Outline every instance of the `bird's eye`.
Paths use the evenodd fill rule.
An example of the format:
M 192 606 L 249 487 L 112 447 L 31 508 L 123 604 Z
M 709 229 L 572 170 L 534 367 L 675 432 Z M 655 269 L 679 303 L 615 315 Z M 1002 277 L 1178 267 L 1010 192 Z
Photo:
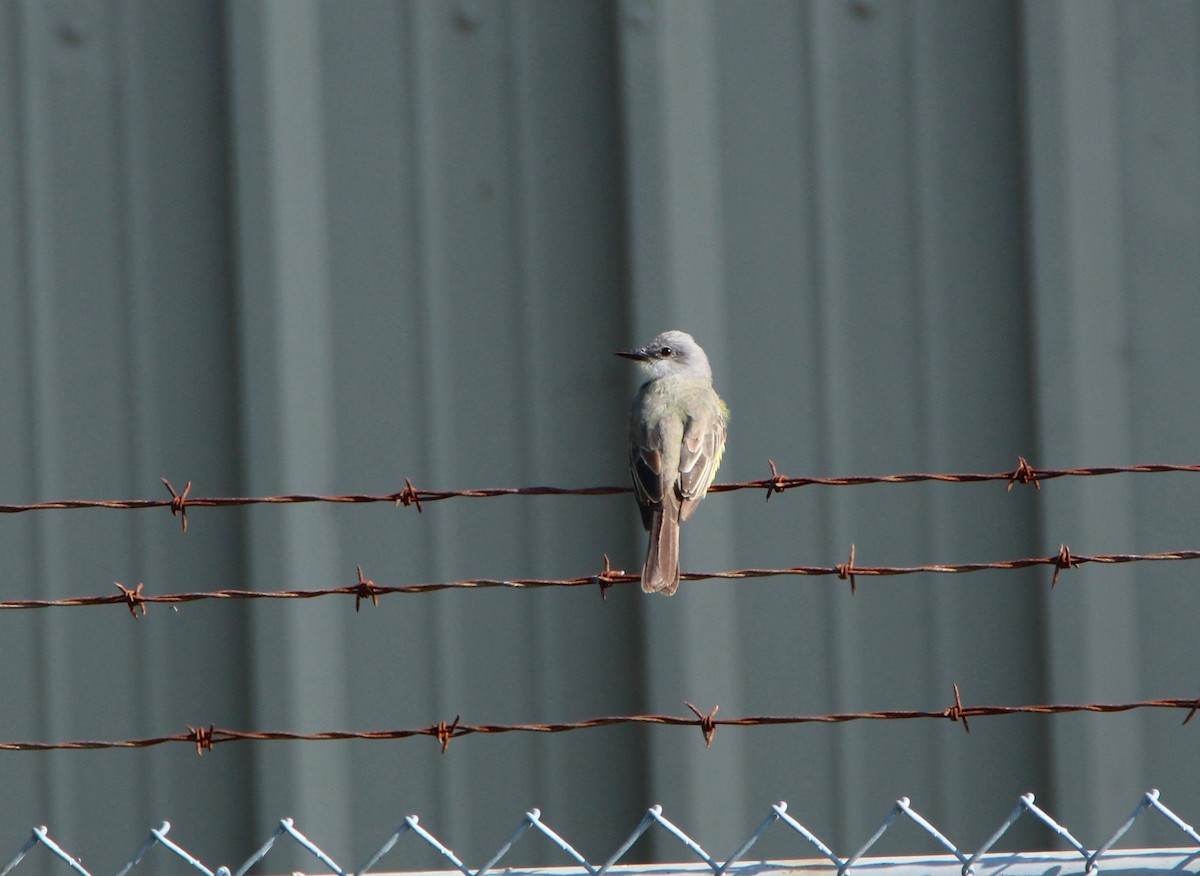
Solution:
M 669 358 L 673 356 L 675 352 L 670 346 L 665 346 L 660 349 L 659 353 L 660 357 L 665 358 Z

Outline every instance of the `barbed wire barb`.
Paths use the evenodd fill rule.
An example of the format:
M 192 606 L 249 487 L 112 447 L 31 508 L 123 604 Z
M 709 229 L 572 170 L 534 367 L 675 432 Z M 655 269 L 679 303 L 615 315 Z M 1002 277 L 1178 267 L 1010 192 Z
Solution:
M 113 582 L 116 587 L 121 591 L 121 598 L 125 601 L 134 620 L 139 620 L 139 609 L 143 617 L 146 613 L 145 598 L 143 595 L 143 583 L 139 582 L 134 589 L 126 587 L 118 582 Z
M 181 521 L 182 532 L 186 533 L 188 528 L 187 512 L 186 508 L 189 494 L 193 486 L 192 481 L 188 481 L 182 493 L 178 495 L 173 486 L 167 478 L 161 477 L 162 482 L 171 495 L 169 506 L 173 517 L 178 515 Z
M 1011 492 L 1013 486 L 1019 483 L 1025 485 L 1032 483 L 1036 490 L 1040 491 L 1040 482 L 1037 473 L 1028 462 L 1024 456 L 1018 456 L 1018 467 L 1013 472 L 1006 488 L 1006 492 Z
M 692 702 L 684 701 L 684 703 L 696 716 L 705 741 L 706 748 L 711 748 L 713 739 L 715 734 L 716 724 L 715 717 L 720 705 L 714 705 L 711 711 L 707 713 L 702 713 Z
M 838 578 L 842 580 L 849 580 L 851 596 L 855 596 L 857 592 L 857 586 L 854 562 L 855 558 L 856 546 L 852 542 L 850 549 L 848 560 L 844 563 L 840 564 L 835 567 Z
M 410 478 L 405 478 L 405 489 L 394 496 L 394 503 L 397 507 L 401 506 L 408 507 L 411 505 L 415 506 L 418 513 L 422 513 L 421 500 L 420 495 L 413 485 Z
M 376 608 L 379 604 L 379 591 L 373 580 L 365 578 L 361 565 L 356 565 L 358 579 L 355 591 L 355 612 L 358 613 L 363 599 L 369 599 Z
M 1059 552 L 1055 560 L 1055 567 L 1051 582 L 1051 589 L 1053 590 L 1057 583 L 1060 572 L 1064 570 L 1078 567 L 1079 561 L 1073 557 L 1069 548 L 1066 544 L 1060 544 Z
M 628 576 L 624 570 L 615 570 L 611 568 L 611 563 L 608 553 L 603 554 L 604 566 L 603 571 L 596 576 L 596 583 L 598 584 L 602 601 L 607 602 L 607 590 L 611 588 L 614 584 L 628 579 L 633 576 Z
M 434 728 L 434 734 L 441 747 L 441 752 L 444 756 L 451 740 L 455 735 L 460 723 L 461 715 L 456 715 L 455 719 L 449 723 L 442 721 L 438 722 Z
M 1182 725 L 1188 724 L 1200 709 L 1200 697 L 1197 697 L 1192 707 L 1183 721 Z
M 788 483 L 788 478 L 780 474 L 776 466 L 774 459 L 769 458 L 768 462 L 771 473 L 770 486 L 766 491 L 765 500 L 767 503 L 773 495 L 777 493 L 781 494 L 786 490 Z
M 214 740 L 215 726 L 211 724 L 206 728 L 188 726 L 189 733 L 187 739 L 194 742 L 197 756 L 201 756 L 204 752 L 212 750 Z
M 970 733 L 969 723 L 962 702 L 958 685 L 955 682 L 952 686 L 954 698 L 954 703 L 946 710 L 945 714 L 952 722 L 961 722 L 966 733 Z

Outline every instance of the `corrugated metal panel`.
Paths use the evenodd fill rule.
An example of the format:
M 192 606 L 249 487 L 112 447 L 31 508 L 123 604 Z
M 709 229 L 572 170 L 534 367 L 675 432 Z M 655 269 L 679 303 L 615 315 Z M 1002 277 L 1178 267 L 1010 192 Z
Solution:
M 221 19 L 212 4 L 183 2 L 167 6 L 99 2 L 5 3 L 0 11 L 4 203 L 2 315 L 7 360 L 0 379 L 4 416 L 0 477 L 7 502 L 52 495 L 90 496 L 148 494 L 160 476 L 196 480 L 215 492 L 239 489 L 234 343 L 230 330 L 227 170 Z M 4 613 L 0 620 L 1 735 L 23 739 L 119 734 L 205 721 L 248 722 L 244 613 L 229 605 L 162 613 L 151 623 L 133 624 L 119 613 Z M 196 825 L 196 835 L 230 852 L 249 843 L 249 826 L 227 795 L 246 773 L 252 752 L 236 751 L 205 763 L 164 752 L 114 752 L 111 757 L 7 758 L 1 767 L 3 833 L 61 817 L 66 833 L 81 842 L 100 841 L 92 865 L 114 869 L 120 858 L 101 856 L 132 819 L 171 816 Z M 0 528 L 4 592 L 59 596 L 111 590 L 113 580 L 162 588 L 242 579 L 238 514 L 215 516 L 186 536 L 144 516 L 104 514 L 9 517 Z
M 759 3 L 750 17 L 744 7 L 632 3 L 623 8 L 628 55 L 627 94 L 633 167 L 634 278 L 644 263 L 647 282 L 636 288 L 656 321 L 712 323 L 717 371 L 734 412 L 726 473 L 733 479 L 763 476 L 770 455 L 791 473 L 884 471 L 934 467 L 1004 467 L 1033 440 L 1022 406 L 1028 379 L 1023 322 L 1015 19 L 1009 7 Z M 869 702 L 942 702 L 956 679 L 982 696 L 1037 698 L 1039 680 L 1012 663 L 1011 653 L 1038 650 L 1035 584 L 1010 590 L 964 595 L 960 583 L 873 584 L 854 602 L 842 593 L 780 581 L 692 598 L 687 609 L 651 604 L 654 640 L 665 635 L 682 668 L 652 682 L 664 698 L 678 690 L 743 711 L 851 709 Z M 722 809 L 740 794 L 786 795 L 786 788 L 834 789 L 830 830 L 860 832 L 870 817 L 856 804 L 864 787 L 895 794 L 906 781 L 939 799 L 939 816 L 971 827 L 955 800 L 982 784 L 1012 792 L 1041 776 L 1037 728 L 994 729 L 988 758 L 973 757 L 967 743 L 936 728 L 855 727 L 824 735 L 765 734 L 718 753 L 655 753 L 662 773 L 654 793 L 719 835 Z M 1028 552 L 1032 544 L 1031 498 L 929 488 L 795 494 L 770 507 L 741 495 L 701 514 L 686 530 L 689 554 L 702 566 L 840 562 L 856 541 L 860 557 L 898 561 Z M 638 177 L 638 157 L 659 148 L 664 156 L 645 175 Z M 695 142 L 715 125 L 722 149 L 706 153 Z M 713 179 L 715 203 L 685 205 L 707 191 Z M 985 630 L 967 626 L 976 612 L 992 619 Z M 717 314 L 711 312 L 713 270 L 718 272 Z M 636 65 L 676 65 L 655 75 Z M 708 75 L 713 98 L 696 99 Z
M 83 1 L 0 5 L 0 284 L 0 391 L 3 500 L 151 495 L 163 473 L 206 494 L 398 490 L 407 476 L 423 487 L 623 483 L 625 413 L 634 378 L 608 351 L 673 324 L 695 331 L 734 414 L 723 479 L 765 477 L 768 456 L 790 475 L 1010 468 L 1021 453 L 1042 466 L 1193 460 L 1199 161 L 1197 10 L 1191 3 L 831 2 L 291 2 L 162 4 Z M 4 691 L 36 708 L 0 715 L 0 739 L 135 736 L 204 723 L 301 730 L 559 719 L 720 704 L 721 714 L 941 707 L 957 681 L 971 703 L 1182 696 L 1194 688 L 1190 571 L 1081 569 L 1047 595 L 1045 573 L 861 582 L 853 600 L 840 582 L 783 580 L 693 585 L 675 600 L 551 591 L 393 597 L 350 618 L 346 604 L 190 606 L 133 624 L 114 609 L 0 615 Z M 200 760 L 182 752 L 7 757 L 0 836 L 46 820 L 83 849 L 131 824 L 169 817 L 194 846 L 244 849 L 247 814 L 295 813 L 333 850 L 365 847 L 403 811 L 422 811 L 471 860 L 495 848 L 515 807 L 539 806 L 587 852 L 611 846 L 626 827 L 593 817 L 660 802 L 718 851 L 753 827 L 728 817 L 756 799 L 789 799 L 838 844 L 873 827 L 873 801 L 906 794 L 967 845 L 1023 790 L 1051 801 L 1083 834 L 1124 814 L 1107 809 L 1158 784 L 1185 814 L 1196 799 L 1185 734 L 1165 715 L 998 720 L 977 727 L 862 725 L 720 732 L 712 749 L 652 730 L 463 740 L 441 758 L 432 742 L 227 746 Z M 356 562 L 379 584 L 518 574 L 566 576 L 641 564 L 642 541 L 631 500 L 563 498 L 448 502 L 429 509 L 316 506 L 197 512 L 185 537 L 164 517 L 78 511 L 0 520 L 6 579 L 14 596 L 98 593 L 114 579 L 160 591 L 219 586 L 316 587 L 352 581 Z M 1196 499 L 1186 476 L 1138 476 L 1003 492 L 997 485 L 810 488 L 764 502 L 747 492 L 714 497 L 683 530 L 685 568 L 841 563 L 854 542 L 859 563 L 987 560 L 1053 552 L 1190 548 Z
M 724 283 L 725 222 L 721 193 L 718 15 L 713 3 L 669 4 L 631 2 L 618 6 L 629 188 L 629 240 L 632 337 L 648 340 L 665 328 L 678 327 L 693 331 L 712 359 L 717 387 L 733 406 L 733 439 L 736 443 L 747 422 L 737 396 L 731 394 L 731 353 L 724 328 L 727 299 Z M 744 708 L 741 601 L 730 589 L 692 586 L 681 600 L 646 600 L 642 608 L 646 708 L 676 710 L 685 699 L 707 710 L 715 704 L 736 712 Z M 648 795 L 657 802 L 679 806 L 688 821 L 726 840 L 730 825 L 720 814 L 745 809 L 750 763 L 748 737 L 723 740 L 717 758 L 711 750 L 660 736 L 649 736 Z M 688 523 L 680 537 L 683 568 L 731 568 L 734 560 L 733 509 L 729 503 L 711 502 Z M 635 552 L 625 567 L 641 569 L 640 556 Z
M 1025 12 L 1030 171 L 1031 269 L 1041 458 L 1178 458 L 1194 453 L 1194 420 L 1178 408 L 1173 393 L 1200 371 L 1195 345 L 1175 327 L 1195 324 L 1200 311 L 1197 264 L 1197 48 L 1200 12 L 1190 4 L 1068 4 L 1029 5 Z M 1128 691 L 1187 686 L 1194 655 L 1168 616 L 1189 616 L 1197 603 L 1193 571 L 1126 568 L 1046 599 L 1048 680 L 1052 696 L 1118 698 Z M 1052 727 L 1051 776 L 1063 791 L 1064 811 L 1090 827 L 1113 815 L 1104 795 L 1128 787 L 1150 772 L 1171 775 L 1181 788 L 1199 788 L 1184 737 L 1166 722 L 1131 717 L 1125 721 Z M 1063 540 L 1081 552 L 1100 542 L 1118 550 L 1176 543 L 1190 538 L 1196 507 L 1194 486 L 1127 479 L 1114 483 L 1081 483 L 1043 497 L 1044 541 Z M 1150 181 L 1165 171 L 1172 177 L 1168 188 Z
M 593 4 L 453 7 L 436 3 L 236 7 L 232 11 L 239 159 L 243 327 L 250 489 L 398 489 L 406 476 L 428 485 L 620 482 L 627 381 L 609 350 L 623 338 L 621 194 L 609 12 Z M 524 600 L 505 593 L 457 597 L 396 601 L 377 612 L 347 618 L 344 606 L 298 606 L 290 615 L 264 605 L 258 615 L 259 724 L 403 726 L 463 715 L 508 720 L 638 709 L 634 594 L 615 595 L 608 604 L 566 593 Z M 395 812 L 378 801 L 431 810 L 471 847 L 481 849 L 509 827 L 502 803 L 515 799 L 568 808 L 586 835 L 588 814 L 570 802 L 608 781 L 616 798 L 641 803 L 636 734 L 616 732 L 597 739 L 486 741 L 439 759 L 432 745 L 384 751 L 280 750 L 264 761 L 263 814 L 302 802 L 316 815 L 337 811 L 345 841 L 384 830 Z M 571 574 L 600 568 L 602 553 L 625 541 L 632 521 L 625 503 L 562 499 L 557 507 L 518 500 L 491 506 L 453 502 L 424 513 L 378 508 L 355 514 L 305 510 L 256 518 L 250 545 L 258 578 L 339 579 L 360 563 L 377 581 L 442 580 L 473 575 Z

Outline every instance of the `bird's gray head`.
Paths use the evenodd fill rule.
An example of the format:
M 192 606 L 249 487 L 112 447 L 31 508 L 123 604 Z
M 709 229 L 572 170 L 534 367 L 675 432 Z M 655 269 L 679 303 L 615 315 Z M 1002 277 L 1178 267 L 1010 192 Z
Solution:
M 636 349 L 615 351 L 616 355 L 635 360 L 648 372 L 651 379 L 673 375 L 711 378 L 711 370 L 704 351 L 689 334 L 675 329 L 660 334 L 646 346 Z

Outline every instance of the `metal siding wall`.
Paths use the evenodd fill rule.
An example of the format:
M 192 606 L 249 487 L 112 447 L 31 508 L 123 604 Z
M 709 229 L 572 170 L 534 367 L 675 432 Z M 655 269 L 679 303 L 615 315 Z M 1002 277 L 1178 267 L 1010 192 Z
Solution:
M 1158 2 L 1144 9 L 1118 6 L 1117 28 L 1128 42 L 1122 53 L 1119 98 L 1123 116 L 1119 132 L 1122 153 L 1126 158 L 1122 182 L 1123 211 L 1128 217 L 1124 255 L 1130 326 L 1128 348 L 1136 380 L 1130 403 L 1135 458 L 1187 458 L 1196 452 L 1197 412 L 1191 401 L 1200 369 L 1200 354 L 1195 331 L 1200 322 L 1200 6 L 1181 2 Z M 1185 690 L 1196 686 L 1197 645 L 1190 623 L 1200 614 L 1200 592 L 1195 571 L 1181 568 L 1137 570 L 1138 681 L 1142 690 Z M 1132 541 L 1141 548 L 1192 542 L 1200 512 L 1195 486 L 1185 481 L 1134 481 Z M 1186 793 L 1195 802 L 1200 784 L 1200 764 L 1194 756 L 1194 744 L 1168 719 L 1142 721 L 1142 776 L 1160 777 L 1164 793 Z M 1150 842 L 1162 842 L 1163 831 L 1150 831 L 1140 837 Z
M 179 3 L 167 10 L 104 2 L 3 4 L 0 41 L 5 45 L 1 127 L 4 133 L 3 324 L 4 493 L 6 501 L 150 494 L 159 475 L 192 479 L 214 492 L 238 489 L 229 311 L 220 18 L 209 3 Z M 199 605 L 158 612 L 139 624 L 121 611 L 6 612 L 0 619 L 0 659 L 5 706 L 0 712 L 0 735 L 13 740 L 139 736 L 206 721 L 241 723 L 247 719 L 242 663 L 245 615 L 234 606 Z M 86 852 L 88 867 L 114 870 L 148 825 L 171 819 L 186 840 L 230 857 L 251 842 L 243 811 L 225 793 L 246 772 L 250 751 L 200 762 L 192 752 L 163 750 L 150 752 L 66 753 L 4 760 L 0 820 L 6 837 L 18 837 L 34 824 L 57 823 L 62 837 Z M 212 517 L 183 538 L 175 520 L 104 512 L 8 518 L 1 530 L 6 592 L 51 597 L 105 592 L 114 580 L 160 592 L 240 579 L 238 515 Z M 55 868 L 45 859 L 28 864 L 32 873 Z
M 237 88 L 243 314 L 252 489 L 397 489 L 409 475 L 421 486 L 620 482 L 627 381 L 610 349 L 622 340 L 620 185 L 610 16 L 601 5 L 552 3 L 459 7 L 440 3 L 237 6 L 231 15 Z M 348 619 L 345 605 L 296 606 L 293 623 L 273 605 L 258 612 L 258 724 L 265 726 L 412 726 L 439 720 L 515 721 L 638 710 L 633 592 L 612 594 L 609 601 L 546 591 L 526 594 L 487 592 L 393 599 Z M 263 764 L 259 810 L 264 819 L 303 802 L 305 819 L 324 824 L 336 847 L 363 847 L 410 811 L 476 858 L 490 851 L 511 828 L 511 806 L 559 806 L 563 827 L 599 847 L 616 841 L 623 825 L 595 821 L 572 801 L 595 795 L 633 813 L 643 804 L 637 734 L 618 730 L 596 738 L 479 738 L 441 758 L 434 744 L 281 750 Z M 448 503 L 417 510 L 383 507 L 322 511 L 321 532 L 287 537 L 288 515 L 259 515 L 251 542 L 259 579 L 351 581 L 356 562 L 380 583 L 504 575 L 574 575 L 598 569 L 632 523 L 626 503 L 565 498 L 538 506 L 525 499 Z M 314 236 L 294 262 L 286 255 L 297 221 Z M 284 115 L 276 92 L 300 93 L 298 113 Z M 288 465 L 288 436 L 314 436 Z M 314 164 L 279 170 L 288 154 L 304 156 Z M 315 381 L 295 375 L 316 361 L 321 374 Z M 297 19 L 305 21 L 301 46 L 290 32 Z
M 1012 8 L 1002 4 L 753 4 L 658 3 L 630 2 L 622 8 L 636 306 L 652 314 L 640 334 L 680 321 L 713 350 L 719 386 L 734 411 L 723 479 L 763 477 L 769 455 L 789 474 L 1006 467 L 1032 444 L 1024 328 L 1016 23 Z M 732 590 L 708 584 L 689 588 L 687 606 L 647 604 L 648 647 L 664 651 L 649 682 L 663 703 L 676 691 L 726 711 L 808 713 L 947 701 L 957 681 L 977 700 L 1037 701 L 1042 685 L 1010 656 L 1039 648 L 1037 580 L 1006 588 L 965 591 L 961 580 L 861 581 L 857 599 L 830 582 L 757 581 Z M 745 800 L 786 798 L 845 843 L 872 828 L 879 815 L 862 801 L 911 794 L 948 826 L 968 833 L 982 822 L 963 796 L 980 804 L 1043 784 L 1039 728 L 1016 722 L 978 729 L 969 741 L 938 726 L 861 725 L 793 732 L 764 729 L 701 751 L 667 738 L 654 745 L 654 796 L 720 849 L 748 827 L 729 814 L 745 811 Z M 723 495 L 684 528 L 685 566 L 834 564 L 857 542 L 858 562 L 902 563 L 1032 553 L 1034 496 L 997 491 L 916 487 L 797 492 L 765 504 L 750 494 Z M 706 526 L 735 535 L 729 547 Z
M 1031 254 L 1039 395 L 1040 456 L 1048 466 L 1069 459 L 1174 459 L 1194 456 L 1196 423 L 1193 407 L 1178 405 L 1173 393 L 1197 374 L 1196 345 L 1178 327 L 1196 325 L 1197 300 L 1197 62 L 1200 34 L 1196 7 L 1182 3 L 1127 4 L 1106 3 L 1028 4 L 1024 8 L 1030 162 Z M 1050 692 L 1054 698 L 1114 700 L 1189 685 L 1186 668 L 1196 665 L 1195 637 L 1183 637 L 1172 618 L 1186 617 L 1196 602 L 1194 576 L 1189 570 L 1124 567 L 1106 571 L 1046 597 Z M 1167 716 L 1133 714 L 1112 722 L 1064 721 L 1051 727 L 1052 774 L 1065 815 L 1094 833 L 1123 814 L 1115 797 L 1151 780 L 1168 793 L 1194 794 L 1198 785 L 1189 740 Z M 1188 483 L 1126 478 L 1110 483 L 1075 483 L 1042 497 L 1044 543 L 1066 542 L 1076 551 L 1155 551 L 1190 538 L 1200 505 Z
M 327 255 L 330 246 L 325 173 L 319 5 L 314 3 L 235 4 L 230 10 L 230 53 L 233 84 L 239 279 L 245 486 L 253 494 L 278 492 L 298 483 L 313 491 L 333 490 L 336 483 L 335 453 L 342 435 L 335 417 L 331 285 Z M 348 618 L 337 604 L 250 605 L 252 633 L 252 721 L 257 726 L 289 726 L 313 729 L 339 722 L 349 709 Z M 256 832 L 269 831 L 278 815 L 272 804 L 283 799 L 300 822 L 321 820 L 334 848 L 348 845 L 352 821 L 349 746 L 274 746 L 256 756 Z M 300 588 L 343 579 L 336 508 L 318 505 L 284 509 L 282 514 L 250 513 L 247 546 L 250 575 L 254 581 L 291 581 Z
M 1033 287 L 1038 340 L 1036 361 L 1040 386 L 1060 388 L 1058 393 L 1039 393 L 1040 456 L 1048 466 L 1064 459 L 1133 458 L 1129 418 L 1130 370 L 1124 354 L 1128 327 L 1121 257 L 1120 162 L 1115 133 L 1118 122 L 1115 90 L 1096 87 L 1097 82 L 1116 78 L 1115 15 L 1110 3 L 1087 6 L 1072 4 L 1026 7 L 1026 28 L 1030 33 L 1028 59 L 1029 96 Z M 1096 700 L 1120 696 L 1137 688 L 1135 667 L 1137 595 L 1134 569 L 1117 569 L 1088 582 L 1088 587 L 1064 587 L 1046 600 L 1047 635 L 1064 647 L 1049 654 L 1048 679 L 1051 696 Z M 1076 790 L 1067 797 L 1089 801 L 1089 826 L 1099 821 L 1116 789 L 1142 773 L 1137 715 L 1112 722 L 1074 722 L 1051 728 L 1051 772 L 1057 786 Z M 1047 537 L 1089 551 L 1084 545 L 1104 544 L 1114 551 L 1130 549 L 1133 482 L 1124 478 L 1114 483 L 1079 483 L 1044 497 L 1042 521 Z M 1064 811 L 1084 817 L 1078 803 Z
M 1194 460 L 1200 161 L 1200 14 L 1193 4 L 624 0 L 619 2 L 147 2 L 0 3 L 0 338 L 0 499 L 151 495 L 163 473 L 206 494 L 390 490 L 488 485 L 624 483 L 625 414 L 635 378 L 609 351 L 673 325 L 695 331 L 734 415 L 722 480 L 765 477 L 768 456 L 792 475 L 1009 468 L 1025 453 L 1036 466 Z M 804 579 L 692 584 L 675 600 L 571 590 L 392 596 L 353 615 L 348 601 L 156 607 L 137 625 L 116 608 L 0 613 L 0 663 L 6 700 L 32 705 L 0 712 L 0 740 L 152 735 L 190 723 L 295 730 L 561 719 L 720 704 L 722 715 L 945 706 L 957 681 L 968 703 L 1138 698 L 1192 690 L 1194 585 L 1187 564 L 1067 571 L 1049 594 L 1046 572 L 857 582 Z M 777 798 L 843 847 L 861 839 L 901 793 L 959 842 L 977 842 L 1019 791 L 1034 790 L 1087 838 L 1109 831 L 1138 793 L 1156 784 L 1183 815 L 1200 805 L 1200 779 L 1174 715 L 978 720 L 971 728 L 929 724 L 719 730 L 714 745 L 663 727 L 457 740 L 443 758 L 434 742 L 229 745 L 199 759 L 183 746 L 142 753 L 6 755 L 0 841 L 43 821 L 102 873 L 161 818 L 210 864 L 232 862 L 287 814 L 342 860 L 356 858 L 412 811 L 472 863 L 494 850 L 531 805 L 593 859 L 627 833 L 641 807 L 657 802 L 720 857 Z M 355 563 L 380 585 L 479 576 L 566 576 L 640 566 L 644 544 L 631 499 L 560 498 L 444 502 L 424 508 L 304 506 L 193 512 L 188 534 L 160 513 L 56 512 L 0 520 L 0 543 L 13 596 L 95 594 L 115 579 L 161 592 L 222 586 L 315 587 L 353 581 Z M 1050 553 L 1063 540 L 1080 552 L 1192 548 L 1196 501 L 1186 476 L 1057 480 L 1042 490 L 940 485 L 801 489 L 770 500 L 741 492 L 713 497 L 683 530 L 685 569 L 840 563 L 855 542 L 858 563 L 954 562 Z M 381 865 L 441 867 L 434 854 L 404 849 Z M 886 853 L 929 850 L 922 837 L 888 837 Z M 795 855 L 794 843 L 768 835 L 755 854 Z M 555 861 L 536 842 L 517 854 L 528 865 Z M 651 840 L 633 856 L 680 854 Z
M 716 6 L 711 3 L 672 4 L 629 2 L 618 5 L 629 194 L 629 232 L 632 342 L 644 343 L 664 328 L 691 330 L 707 351 L 717 375 L 726 375 L 732 357 L 724 335 L 723 235 L 726 218 L 721 211 Z M 726 714 L 742 712 L 745 692 L 739 682 L 743 649 L 738 646 L 738 601 L 728 588 L 690 587 L 682 600 L 646 600 L 641 609 L 646 668 L 643 709 L 649 712 L 678 713 L 689 700 L 705 711 L 718 703 Z M 649 733 L 649 797 L 701 833 L 723 843 L 743 825 L 729 814 L 746 812 L 748 801 L 743 795 L 748 739 L 722 738 L 719 754 L 690 740 Z M 686 525 L 680 538 L 683 569 L 729 568 L 733 557 L 732 508 L 726 503 L 710 502 Z M 635 552 L 623 568 L 641 570 L 641 555 Z M 734 441 L 740 428 L 734 399 Z M 716 383 L 728 399 L 728 379 Z

